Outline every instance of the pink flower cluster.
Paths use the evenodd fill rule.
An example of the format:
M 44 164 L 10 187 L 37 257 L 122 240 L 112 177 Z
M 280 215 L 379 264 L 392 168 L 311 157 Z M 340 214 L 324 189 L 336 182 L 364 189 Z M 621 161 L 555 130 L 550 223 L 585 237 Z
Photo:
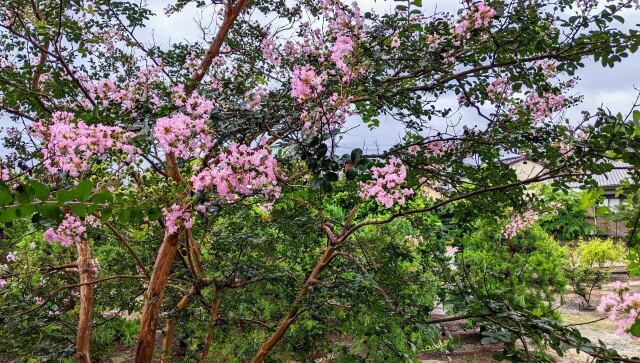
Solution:
M 509 224 L 503 228 L 503 236 L 507 240 L 516 236 L 522 231 L 530 227 L 539 217 L 538 213 L 537 213 L 530 208 L 522 214 L 514 214 L 511 218 L 511 220 Z
M 282 58 L 278 51 L 276 43 L 273 39 L 269 38 L 270 32 L 267 30 L 266 36 L 261 43 L 261 49 L 263 57 L 271 62 L 274 66 L 279 67 L 281 63 Z
M 505 78 L 498 78 L 491 83 L 487 89 L 488 96 L 492 100 L 499 100 L 504 99 L 507 94 L 510 90 L 510 82 Z
M 5 181 L 7 181 L 11 179 L 11 177 L 10 168 L 2 164 L 0 164 L 0 180 Z
M 301 103 L 308 99 L 317 97 L 324 89 L 323 84 L 326 78 L 324 75 L 317 75 L 314 69 L 308 65 L 294 69 L 291 81 L 291 95 Z
M 305 121 L 304 128 L 311 129 L 315 131 L 322 129 L 328 132 L 332 129 L 343 127 L 347 117 L 354 114 L 354 112 L 349 97 L 340 97 L 337 93 L 333 93 L 323 104 L 321 112 L 308 112 L 306 111 L 301 114 L 301 119 Z
M 55 243 L 60 243 L 63 247 L 67 247 L 76 242 L 80 242 L 84 233 L 86 232 L 86 228 L 81 220 L 77 217 L 68 213 L 62 222 L 56 229 L 50 228 L 45 231 L 43 236 L 46 241 L 52 244 Z
M 42 122 L 34 123 L 31 127 L 31 134 L 46 144 L 43 150 L 44 164 L 51 173 L 65 172 L 72 176 L 76 176 L 89 168 L 91 159 L 95 156 L 101 156 L 110 152 L 114 149 L 128 154 L 130 161 L 138 154 L 138 149 L 128 143 L 134 134 L 117 127 L 101 125 L 88 125 L 82 121 L 74 122 L 74 114 L 66 112 L 54 112 L 52 124 L 46 124 Z
M 191 178 L 194 190 L 199 191 L 214 187 L 217 193 L 227 201 L 235 201 L 242 195 L 248 196 L 260 190 L 266 199 L 278 198 L 280 190 L 276 183 L 276 171 L 277 161 L 270 153 L 269 149 L 264 146 L 253 148 L 249 146 L 232 143 L 227 151 L 219 154 L 215 163 Z
M 554 114 L 552 113 L 563 109 L 566 104 L 566 98 L 562 95 L 554 95 L 549 93 L 545 93 L 541 96 L 534 92 L 531 92 L 524 102 L 525 108 L 530 111 L 534 120 L 539 121 Z
M 204 152 L 212 147 L 214 143 L 213 137 L 209 133 L 204 119 L 198 119 L 194 120 L 188 116 L 180 113 L 169 117 L 163 117 L 158 119 L 154 128 L 154 136 L 159 142 L 165 153 L 173 153 L 178 157 L 185 159 L 189 159 L 192 155 Z
M 212 134 L 206 123 L 209 118 L 214 106 L 213 101 L 207 100 L 203 97 L 195 93 L 188 97 L 185 94 L 183 85 L 179 85 L 174 88 L 173 98 L 175 106 L 184 107 L 187 114 L 179 113 L 168 117 L 164 117 L 157 119 L 154 129 L 154 136 L 159 142 L 165 153 L 173 153 L 178 157 L 185 159 L 205 153 L 214 145 L 214 139 Z
M 339 35 L 330 50 L 331 52 L 330 59 L 335 63 L 336 67 L 343 71 L 346 75 L 351 73 L 351 69 L 345 62 L 345 57 L 353 51 L 354 43 L 353 38 L 343 35 Z
M 448 145 L 441 140 L 428 140 L 423 146 L 425 154 L 436 156 L 442 156 L 447 151 Z M 422 149 L 420 145 L 412 145 L 407 148 L 407 152 L 411 155 L 418 155 Z
M 602 297 L 599 305 L 597 309 L 601 314 L 608 314 L 610 320 L 617 324 L 616 334 L 620 335 L 624 335 L 640 316 L 640 293 L 630 293 L 628 284 L 617 281 L 613 283 L 613 288 L 617 291 L 614 293 L 610 293 Z
M 170 208 L 164 208 L 162 210 L 165 220 L 166 229 L 169 234 L 173 234 L 177 233 L 180 227 L 191 228 L 193 224 L 193 219 L 191 213 L 184 210 L 177 204 L 173 204 Z
M 247 110 L 251 111 L 259 109 L 261 106 L 262 99 L 268 95 L 268 90 L 263 87 L 258 87 L 246 92 L 244 96 Z
M 371 168 L 372 180 L 365 183 L 359 182 L 360 191 L 359 196 L 363 199 L 374 197 L 376 202 L 390 209 L 396 203 L 404 206 L 406 197 L 414 194 L 414 190 L 410 188 L 402 188 L 406 181 L 407 173 L 406 167 L 400 159 L 396 157 L 391 157 L 386 165 L 382 167 L 375 167 Z
M 128 77 L 129 81 L 117 85 L 112 79 L 103 79 L 96 82 L 92 82 L 87 80 L 83 81 L 83 85 L 93 99 L 97 101 L 104 107 L 112 105 L 117 105 L 127 110 L 130 110 L 143 105 L 145 106 L 150 105 L 154 111 L 165 104 L 158 91 L 158 85 L 162 84 L 162 64 L 160 65 L 142 69 L 136 72 L 135 77 Z M 93 107 L 87 100 L 83 100 L 83 105 L 89 109 Z
M 470 30 L 477 29 L 486 28 L 490 26 L 492 20 L 496 15 L 496 11 L 488 5 L 483 2 L 479 2 L 473 6 L 473 8 L 466 14 L 462 17 L 454 29 L 454 34 L 461 36 L 466 36 Z
M 7 262 L 13 262 L 17 261 L 17 255 L 16 253 L 12 251 L 7 254 L 5 258 Z

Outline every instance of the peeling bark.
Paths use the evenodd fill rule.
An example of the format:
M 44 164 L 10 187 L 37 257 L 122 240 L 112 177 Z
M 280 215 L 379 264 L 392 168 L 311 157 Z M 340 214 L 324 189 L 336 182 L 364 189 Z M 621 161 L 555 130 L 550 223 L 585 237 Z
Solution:
M 162 244 L 157 255 L 153 270 L 147 291 L 145 295 L 145 303 L 143 308 L 139 336 L 136 350 L 135 363 L 149 363 L 152 361 L 155 343 L 158 316 L 161 307 L 166 285 L 178 247 L 178 239 L 179 233 L 171 234 L 166 233 Z
M 174 338 L 177 322 L 176 317 L 187 308 L 192 298 L 197 292 L 196 286 L 192 286 L 189 290 L 187 294 L 183 296 L 177 305 L 173 315 L 167 319 L 163 333 L 160 362 L 163 363 L 169 363 L 171 360 L 173 341 L 173 336 Z
M 89 283 L 95 280 L 97 272 L 97 267 L 91 257 L 91 252 L 88 241 L 84 240 L 76 243 L 78 254 L 78 259 L 77 264 L 79 273 L 80 287 L 80 306 L 79 317 L 76 340 L 76 351 L 75 358 L 76 362 L 87 363 L 91 363 L 90 354 L 90 346 L 91 318 L 93 303 L 94 285 Z
M 199 357 L 199 363 L 205 363 L 213 338 L 213 330 L 216 326 L 218 321 L 219 311 L 223 287 L 216 287 L 214 298 L 212 305 L 210 309 L 210 318 L 208 326 L 209 330 L 204 340 L 204 345 Z

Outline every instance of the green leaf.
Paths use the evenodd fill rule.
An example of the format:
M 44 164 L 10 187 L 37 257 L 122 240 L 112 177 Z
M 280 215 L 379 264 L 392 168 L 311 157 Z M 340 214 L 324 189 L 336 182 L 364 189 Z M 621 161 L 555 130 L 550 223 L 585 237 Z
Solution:
M 636 122 L 640 122 L 640 110 L 634 110 L 633 113 L 633 121 Z
M 84 180 L 78 184 L 75 188 L 75 191 L 77 195 L 77 198 L 82 201 L 86 201 L 90 198 L 93 188 L 93 183 L 89 180 Z
M 96 204 L 111 203 L 113 202 L 113 196 L 111 192 L 104 190 L 97 193 L 92 196 L 91 201 Z
M 357 175 L 357 170 L 356 172 L 355 168 L 351 168 L 347 170 L 346 175 L 347 179 L 350 180 L 354 180 Z
M 333 172 L 327 172 L 329 173 L 325 174 L 325 179 L 329 181 L 330 182 L 334 182 L 339 180 L 339 177 L 337 173 Z
M 51 220 L 58 220 L 62 214 L 58 206 L 57 205 L 49 204 L 43 204 L 45 205 L 41 205 L 37 206 L 37 211 L 44 217 Z
M 34 191 L 35 195 L 35 197 L 41 201 L 45 201 L 49 199 L 50 193 L 50 189 L 48 186 L 37 181 L 33 181 L 29 183 L 31 187 Z
M 5 205 L 9 204 L 12 200 L 12 195 L 7 191 L 3 189 L 0 189 L 0 205 L 4 206 Z
M 15 208 L 9 208 L 2 210 L 0 213 L 0 222 L 9 222 L 16 219 L 17 217 Z
M 66 203 L 75 199 L 76 197 L 76 193 L 72 190 L 61 190 L 57 192 L 56 198 L 59 203 L 62 204 Z
M 633 335 L 637 337 L 640 337 L 640 319 L 636 319 L 635 323 L 629 328 L 629 332 Z
M 351 153 L 351 160 L 353 164 L 357 164 L 359 160 L 362 156 L 363 155 L 363 151 L 361 149 L 357 148 L 355 149 L 353 149 Z
M 73 204 L 69 206 L 70 209 L 73 214 L 79 217 L 86 217 L 88 212 L 87 206 L 83 204 Z

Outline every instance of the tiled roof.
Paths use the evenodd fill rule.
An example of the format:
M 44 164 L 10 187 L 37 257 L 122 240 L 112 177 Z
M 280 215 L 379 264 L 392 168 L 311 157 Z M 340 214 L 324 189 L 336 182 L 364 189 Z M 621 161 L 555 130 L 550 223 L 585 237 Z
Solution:
M 619 161 L 613 161 L 611 163 L 614 165 L 614 169 L 605 174 L 599 175 L 594 175 L 593 177 L 600 187 L 615 187 L 620 185 L 622 181 L 629 177 L 628 171 L 632 165 Z

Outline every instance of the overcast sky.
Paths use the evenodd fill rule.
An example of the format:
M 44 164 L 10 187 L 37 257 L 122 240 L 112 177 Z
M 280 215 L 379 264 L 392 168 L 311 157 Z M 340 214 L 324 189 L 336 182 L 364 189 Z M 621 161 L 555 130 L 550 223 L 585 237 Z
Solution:
M 612 69 L 604 69 L 598 64 L 587 62 L 586 67 L 578 73 L 580 79 L 574 92 L 584 95 L 584 103 L 569 110 L 567 114 L 570 118 L 579 120 L 581 110 L 593 111 L 602 105 L 616 112 L 627 112 L 636 97 L 635 85 L 640 88 L 640 54 L 635 54 Z M 174 42 L 195 42 L 201 39 L 202 35 L 196 24 L 196 19 L 202 16 L 199 10 L 192 5 L 186 7 L 184 11 L 167 17 L 164 13 L 164 8 L 173 1 L 163 0 L 149 0 L 150 8 L 156 15 L 151 18 L 147 27 L 135 33 L 144 42 L 154 41 L 157 45 L 166 46 Z M 348 122 L 348 128 L 357 127 L 348 132 L 341 145 L 345 149 L 363 147 L 369 151 L 384 150 L 400 140 L 404 129 L 394 120 L 380 118 L 381 126 L 371 132 L 353 116 Z M 424 0 L 423 11 L 428 14 L 433 13 L 436 9 L 440 11 L 454 11 L 459 8 L 459 2 L 455 0 Z M 363 11 L 387 12 L 392 11 L 396 3 L 389 0 L 363 0 L 357 2 Z M 637 27 L 640 22 L 640 11 L 628 11 L 624 14 L 626 19 L 625 27 Z M 462 110 L 460 114 L 465 125 L 482 124 L 471 110 Z M 458 107 L 454 96 L 440 98 L 438 108 L 451 107 Z M 445 124 L 444 120 L 434 120 L 433 127 L 442 130 Z M 205 19 L 211 15 L 205 14 Z
M 584 95 L 584 103 L 568 111 L 568 117 L 579 120 L 581 110 L 594 111 L 597 107 L 604 106 L 616 112 L 626 112 L 632 104 L 636 96 L 635 86 L 640 87 L 640 55 L 635 54 L 613 69 L 604 69 L 598 64 L 587 62 L 586 67 L 578 73 L 580 79 L 574 92 Z M 170 1 L 154 1 L 150 8 L 157 14 L 152 19 L 148 27 L 141 36 L 151 39 L 151 33 L 156 42 L 167 45 L 171 42 L 194 41 L 201 37 L 195 21 L 199 16 L 199 11 L 193 6 L 189 6 L 181 13 L 166 17 L 163 10 Z M 381 118 L 381 125 L 378 129 L 370 131 L 355 118 L 348 121 L 348 126 L 359 126 L 347 134 L 341 144 L 343 148 L 365 147 L 371 152 L 378 148 L 385 149 L 399 141 L 403 132 L 401 127 L 393 120 Z M 425 0 L 422 8 L 428 15 L 436 10 L 445 11 L 454 11 L 459 8 L 459 2 L 452 0 Z M 395 5 L 393 1 L 362 0 L 357 2 L 363 11 L 391 12 Z M 640 11 L 629 11 L 625 14 L 626 20 L 625 28 L 640 23 Z M 468 110 L 461 113 L 465 124 L 474 125 L 479 119 L 474 113 Z M 458 106 L 454 96 L 440 98 L 439 107 L 451 107 Z M 443 129 L 444 120 L 435 120 L 434 127 Z

